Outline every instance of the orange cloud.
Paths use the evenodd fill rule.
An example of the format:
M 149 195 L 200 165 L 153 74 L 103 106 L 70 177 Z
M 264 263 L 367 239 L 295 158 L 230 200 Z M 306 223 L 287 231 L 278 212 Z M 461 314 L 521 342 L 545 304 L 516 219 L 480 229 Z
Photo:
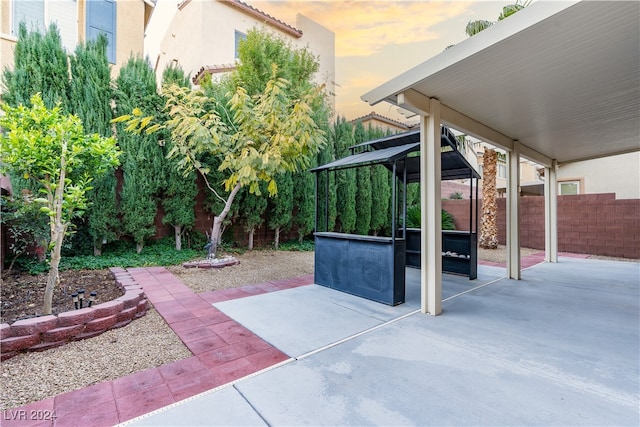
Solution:
M 434 26 L 447 20 L 464 14 L 470 6 L 469 2 L 395 1 L 304 1 L 291 0 L 276 2 L 251 2 L 257 7 L 288 23 L 295 25 L 295 13 L 301 13 L 333 31 L 336 35 L 336 57 L 357 56 L 367 56 L 376 52 L 384 45 L 404 44 L 438 39 L 440 35 L 433 30 Z

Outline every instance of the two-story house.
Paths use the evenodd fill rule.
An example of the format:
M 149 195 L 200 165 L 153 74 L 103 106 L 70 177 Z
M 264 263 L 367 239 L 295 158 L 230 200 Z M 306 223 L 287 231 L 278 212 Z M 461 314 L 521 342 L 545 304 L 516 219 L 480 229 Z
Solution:
M 99 33 L 105 33 L 109 42 L 107 54 L 112 67 L 112 76 L 116 76 L 120 67 L 133 54 L 142 54 L 144 46 L 144 31 L 153 11 L 156 2 L 149 0 L 3 0 L 0 4 L 0 68 L 12 67 L 19 23 L 24 20 L 28 29 L 37 29 L 44 32 L 51 22 L 55 22 L 59 30 L 64 48 L 71 54 L 79 41 L 96 38 Z
M 335 92 L 335 33 L 303 15 L 297 14 L 295 26 L 284 22 L 243 1 L 237 0 L 185 0 L 180 2 L 168 0 L 157 5 L 159 13 L 153 15 L 145 45 L 145 50 L 155 68 L 159 81 L 166 66 L 173 63 L 181 66 L 184 71 L 192 77 L 192 83 L 196 86 L 204 75 L 228 72 L 234 68 L 237 57 L 239 43 L 253 27 L 261 27 L 290 42 L 296 47 L 309 49 L 319 59 L 319 71 L 316 76 L 317 83 L 325 84 L 326 91 L 332 96 Z M 333 104 L 333 95 L 330 100 Z

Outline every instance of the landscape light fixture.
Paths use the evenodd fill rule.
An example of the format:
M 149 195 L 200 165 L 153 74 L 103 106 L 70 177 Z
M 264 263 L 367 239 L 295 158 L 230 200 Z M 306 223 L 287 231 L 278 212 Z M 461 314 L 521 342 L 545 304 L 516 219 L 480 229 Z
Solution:
M 97 292 L 96 291 L 92 291 L 90 294 L 88 305 L 88 307 L 91 307 L 93 302 L 95 301 L 97 294 Z
M 73 302 L 76 310 L 77 308 L 78 310 L 78 294 L 79 293 L 75 292 L 71 294 Z
M 82 308 L 83 308 L 84 295 L 85 291 L 84 289 L 79 289 L 78 291 L 79 307 Z

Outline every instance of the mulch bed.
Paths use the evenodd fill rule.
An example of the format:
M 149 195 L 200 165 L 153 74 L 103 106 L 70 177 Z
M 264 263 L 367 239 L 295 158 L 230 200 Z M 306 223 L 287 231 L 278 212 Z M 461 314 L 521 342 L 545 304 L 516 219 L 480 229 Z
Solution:
M 3 272 L 0 299 L 0 322 L 10 324 L 18 320 L 35 317 L 42 315 L 42 308 L 44 300 L 44 292 L 48 274 L 31 275 L 23 272 L 13 271 L 15 272 Z M 89 295 L 92 291 L 98 292 L 95 305 L 115 299 L 125 294 L 116 283 L 114 278 L 110 271 L 106 270 L 72 270 L 60 272 L 60 285 L 54 289 L 52 308 L 53 314 L 57 314 L 75 309 L 71 294 L 79 289 L 84 289 L 86 301 L 84 307 L 88 301 Z

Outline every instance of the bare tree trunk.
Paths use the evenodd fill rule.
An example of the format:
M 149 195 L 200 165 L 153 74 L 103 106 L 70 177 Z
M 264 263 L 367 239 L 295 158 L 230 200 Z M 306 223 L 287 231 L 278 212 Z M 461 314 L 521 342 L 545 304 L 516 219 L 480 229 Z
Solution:
M 136 243 L 136 250 L 137 254 L 140 254 L 142 252 L 144 245 L 143 241 L 138 243 Z
M 249 251 L 253 250 L 254 243 L 254 239 L 255 227 L 253 227 L 249 230 L 248 237 L 248 248 L 247 248 Z
M 64 226 L 58 225 L 56 227 L 55 236 L 52 236 L 52 240 L 54 240 L 55 244 L 51 254 L 50 270 L 49 271 L 45 292 L 43 310 L 43 314 L 48 315 L 52 313 L 52 299 L 54 290 L 59 281 L 59 265 L 61 257 L 61 249 L 64 237 Z
M 278 250 L 279 246 L 280 237 L 281 227 L 279 226 L 277 226 L 275 230 L 274 245 L 275 249 Z
M 96 242 L 95 244 L 94 242 L 94 247 L 93 252 L 94 256 L 101 256 L 102 254 L 102 243 L 100 242 Z
M 225 206 L 220 215 L 214 217 L 213 225 L 211 234 L 210 241 L 209 253 L 208 258 L 212 259 L 216 258 L 217 254 L 217 248 L 221 234 L 221 230 L 223 222 L 230 210 L 233 201 L 236 195 L 241 188 L 239 182 L 232 190 L 228 198 L 225 203 Z
M 479 247 L 487 249 L 496 249 L 498 246 L 498 234 L 496 218 L 497 217 L 496 184 L 497 154 L 494 150 L 485 150 L 483 157 L 483 165 L 482 210 L 480 236 L 479 241 Z
M 43 309 L 43 315 L 49 315 L 52 313 L 52 301 L 54 288 L 59 282 L 59 265 L 61 257 L 61 252 L 62 244 L 67 225 L 62 222 L 62 211 L 66 172 L 65 174 L 66 160 L 65 156 L 66 148 L 66 144 L 64 144 L 62 149 L 60 178 L 53 194 L 50 187 L 47 196 L 49 205 L 52 209 L 54 214 L 50 221 L 50 242 L 54 243 L 51 254 L 50 268 L 44 296 Z
M 182 227 L 179 225 L 174 225 L 175 247 L 176 251 L 181 251 L 182 247 L 181 239 L 182 233 Z

